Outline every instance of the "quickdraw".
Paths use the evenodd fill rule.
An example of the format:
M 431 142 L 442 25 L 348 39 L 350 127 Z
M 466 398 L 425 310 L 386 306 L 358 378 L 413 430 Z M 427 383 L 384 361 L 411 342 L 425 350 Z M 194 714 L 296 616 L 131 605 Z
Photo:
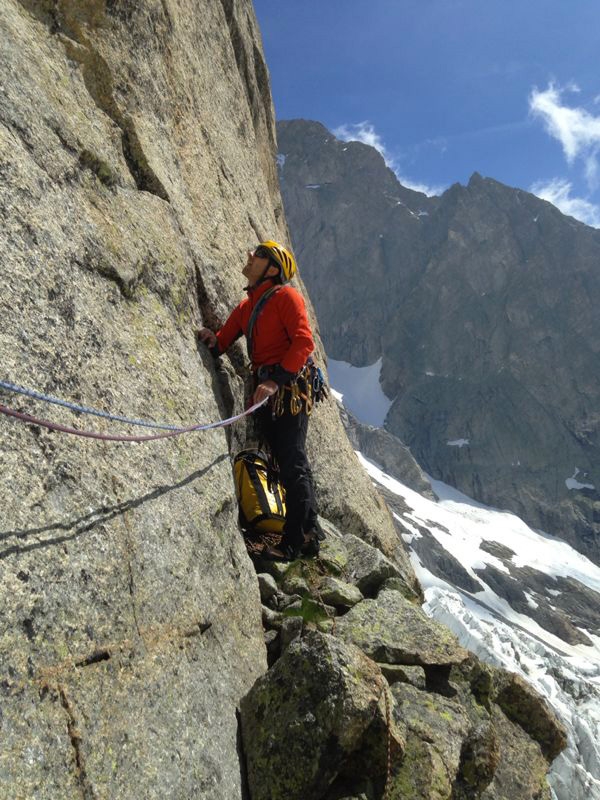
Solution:
M 295 416 L 299 414 L 303 408 L 307 416 L 311 416 L 315 403 L 327 397 L 324 378 L 322 372 L 311 359 L 289 383 L 281 386 L 271 399 L 271 409 L 274 417 L 280 417 L 285 413 L 286 405 L 286 393 L 289 393 L 289 409 L 291 414 Z
M 274 397 L 272 405 L 273 415 L 277 417 L 281 416 L 285 412 L 286 396 L 286 392 L 290 393 L 289 403 L 290 413 L 295 416 L 301 412 L 303 407 L 307 416 L 311 414 L 314 406 L 313 391 L 313 384 L 310 373 L 310 366 L 306 365 L 289 384 L 281 386 Z M 302 391 L 301 383 L 305 386 L 305 391 Z
M 291 414 L 295 416 L 301 412 L 302 408 L 302 400 L 300 396 L 300 390 L 297 381 L 295 381 L 291 384 L 290 389 L 291 394 L 290 401 L 290 410 Z

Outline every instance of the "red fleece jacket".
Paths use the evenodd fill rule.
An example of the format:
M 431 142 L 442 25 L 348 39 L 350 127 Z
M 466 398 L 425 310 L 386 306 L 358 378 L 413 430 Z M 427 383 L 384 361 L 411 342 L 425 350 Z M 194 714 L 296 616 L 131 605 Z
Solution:
M 278 364 L 287 372 L 296 373 L 303 367 L 315 347 L 304 301 L 301 294 L 290 285 L 284 285 L 267 300 L 260 312 L 253 331 L 254 349 L 252 362 L 255 369 L 261 366 Z M 248 296 L 234 309 L 221 329 L 216 332 L 219 353 L 225 352 L 235 340 L 243 334 L 247 335 L 249 321 L 253 310 L 260 297 L 275 284 L 268 279 L 256 287 L 248 290 Z

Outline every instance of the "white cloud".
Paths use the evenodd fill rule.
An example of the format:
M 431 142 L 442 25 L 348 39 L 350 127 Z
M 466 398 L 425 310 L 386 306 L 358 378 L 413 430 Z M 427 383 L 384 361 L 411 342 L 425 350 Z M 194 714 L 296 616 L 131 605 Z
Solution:
M 354 124 L 344 124 L 333 130 L 333 134 L 342 141 L 357 141 L 375 148 L 382 156 L 387 166 L 393 170 L 401 184 L 410 190 L 421 192 L 429 196 L 438 196 L 444 192 L 445 186 L 431 186 L 418 182 L 412 181 L 399 173 L 397 163 L 387 149 L 381 137 L 376 131 L 373 125 L 367 120 Z
M 584 223 L 593 227 L 600 228 L 600 207 L 583 198 L 572 197 L 572 185 L 567 179 L 555 178 L 548 182 L 539 182 L 533 185 L 530 189 L 532 193 L 556 206 L 562 213 L 574 217 Z
M 421 183 L 413 181 L 399 174 L 397 170 L 394 170 L 401 184 L 405 187 L 414 191 L 423 193 L 428 196 L 440 196 L 448 188 L 444 186 L 431 186 Z
M 393 160 L 389 155 L 384 145 L 380 135 L 376 132 L 374 126 L 366 120 L 359 123 L 353 124 L 344 124 L 333 130 L 334 135 L 338 138 L 344 141 L 358 141 L 373 147 L 378 150 L 389 167 L 393 169 Z
M 600 116 L 595 116 L 582 107 L 569 107 L 563 103 L 562 96 L 565 91 L 580 92 L 579 87 L 573 84 L 563 89 L 551 83 L 544 92 L 534 88 L 529 97 L 529 106 L 532 114 L 542 119 L 548 133 L 561 143 L 566 159 L 570 163 L 580 156 L 584 161 L 586 179 L 590 188 L 597 188 L 599 175 L 598 164 L 598 156 L 600 149 Z

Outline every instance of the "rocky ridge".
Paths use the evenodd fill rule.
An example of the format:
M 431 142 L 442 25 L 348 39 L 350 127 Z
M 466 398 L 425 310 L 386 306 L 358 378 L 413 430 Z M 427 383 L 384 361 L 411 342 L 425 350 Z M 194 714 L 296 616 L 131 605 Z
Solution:
M 531 800 L 551 797 L 544 779 L 548 764 L 566 747 L 565 731 L 547 705 L 523 679 L 484 664 L 459 645 L 455 637 L 416 606 L 392 565 L 354 536 L 341 534 L 330 525 L 319 561 L 297 561 L 289 565 L 265 564 L 271 574 L 258 574 L 270 667 L 241 702 L 241 718 L 252 800 L 300 799 L 307 800 L 357 800 L 427 798 Z
M 384 428 L 379 428 L 359 422 L 343 405 L 339 403 L 339 412 L 348 437 L 354 448 L 359 451 L 366 457 L 373 460 L 388 474 L 400 480 L 408 487 L 431 499 L 435 499 L 435 495 L 427 478 L 407 447 L 399 439 Z
M 410 663 L 378 666 L 351 641 L 314 631 L 293 642 L 314 613 L 329 616 L 355 603 L 402 603 L 416 627 L 426 625 L 415 604 L 421 593 L 386 506 L 356 461 L 332 401 L 316 410 L 309 445 L 331 555 L 318 600 L 310 602 L 311 582 L 291 571 L 261 609 L 259 584 L 239 535 L 229 458 L 252 434 L 244 426 L 139 445 L 83 440 L 0 417 L 1 578 L 3 610 L 0 638 L 1 728 L 0 795 L 17 798 L 197 798 L 234 800 L 245 796 L 245 762 L 252 775 L 250 746 L 242 747 L 236 709 L 285 667 L 285 657 L 317 665 L 320 653 L 336 655 L 336 684 L 363 721 L 342 742 L 349 751 L 381 755 L 391 723 L 378 704 L 385 681 L 409 677 L 419 687 L 402 701 L 408 710 L 429 706 L 452 679 L 451 673 L 433 686 L 426 670 L 453 669 L 466 653 L 447 644 L 442 660 L 413 640 Z M 250 1 L 155 0 L 140 6 L 103 0 L 4 0 L 0 24 L 0 139 L 2 275 L 0 350 L 6 379 L 111 412 L 181 424 L 221 418 L 244 408 L 244 355 L 240 347 L 218 365 L 194 342 L 194 325 L 218 325 L 242 293 L 240 250 L 269 235 L 287 239 L 275 169 L 274 126 L 267 71 Z M 493 706 L 498 721 L 531 757 L 519 764 L 519 781 L 544 798 L 543 775 L 551 754 L 540 735 Z M 458 758 L 468 764 L 479 747 L 488 755 L 469 791 L 485 786 L 489 798 L 507 797 L 495 746 L 469 728 Z M 113 425 L 1 392 L 0 403 L 59 422 L 108 433 Z M 407 717 L 396 710 L 396 746 L 446 764 L 426 734 L 404 732 Z M 473 703 L 470 687 L 456 721 L 440 734 L 456 766 L 458 745 Z M 302 736 L 319 710 L 318 687 L 309 681 L 315 704 L 296 718 L 287 711 L 279 720 Z M 359 783 L 342 756 L 333 766 L 348 795 Z M 281 592 L 292 598 L 290 620 L 276 635 Z M 406 756 L 397 765 L 410 785 L 414 761 Z M 348 684 L 345 669 L 357 663 L 361 679 Z M 252 790 L 253 800 L 269 785 L 262 776 Z M 389 661 L 406 658 L 388 645 Z M 272 719 L 267 718 L 258 733 L 268 736 Z M 470 772 L 457 767 L 461 786 Z M 342 569 L 356 576 L 348 587 Z M 380 773 L 368 791 L 379 790 Z
M 455 185 L 436 198 L 403 188 L 376 149 L 360 143 L 339 141 L 319 123 L 295 120 L 278 122 L 279 170 L 287 217 L 319 318 L 327 352 L 332 358 L 363 367 L 382 358 L 382 388 L 393 402 L 384 426 L 408 446 L 423 470 L 487 504 L 512 510 L 530 524 L 564 538 L 597 563 L 600 559 L 600 417 L 600 341 L 595 318 L 600 295 L 600 232 L 563 215 L 546 201 L 474 173 L 467 186 Z

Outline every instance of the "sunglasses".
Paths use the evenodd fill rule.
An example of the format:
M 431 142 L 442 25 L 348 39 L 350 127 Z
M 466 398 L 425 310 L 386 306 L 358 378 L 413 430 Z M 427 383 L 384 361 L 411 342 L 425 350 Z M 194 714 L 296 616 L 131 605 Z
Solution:
M 271 259 L 272 256 L 270 251 L 266 247 L 258 246 L 253 252 L 253 256 L 259 258 L 264 258 Z

